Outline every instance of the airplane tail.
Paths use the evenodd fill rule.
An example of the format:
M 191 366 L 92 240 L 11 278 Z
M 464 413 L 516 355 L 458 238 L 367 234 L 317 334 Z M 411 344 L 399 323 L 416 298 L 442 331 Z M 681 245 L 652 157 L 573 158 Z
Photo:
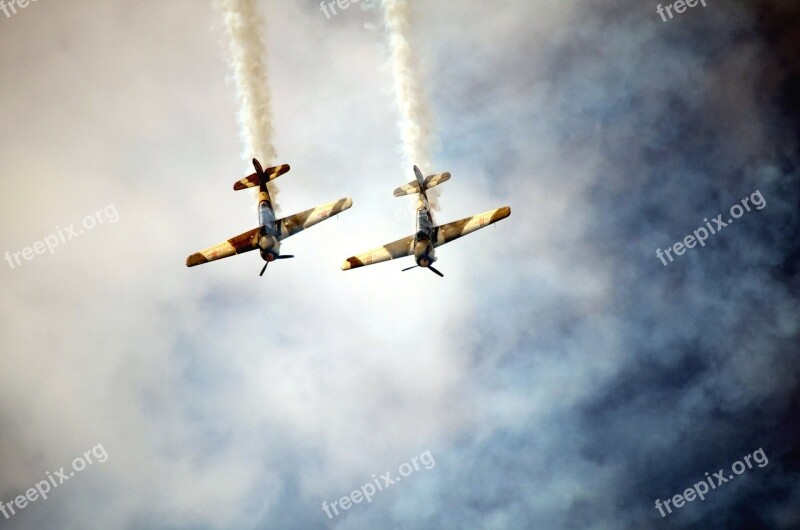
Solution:
M 393 194 L 396 197 L 418 194 L 420 193 L 424 194 L 427 190 L 445 182 L 449 180 L 452 175 L 448 172 L 431 175 L 427 177 L 423 178 L 422 174 L 417 166 L 413 166 L 417 180 L 409 183 L 396 189 Z
M 263 170 L 261 165 L 257 159 L 253 159 L 253 164 L 255 168 L 256 172 L 243 179 L 236 182 L 233 189 L 236 191 L 260 186 L 260 185 L 273 180 L 286 173 L 290 170 L 290 166 L 285 164 Z

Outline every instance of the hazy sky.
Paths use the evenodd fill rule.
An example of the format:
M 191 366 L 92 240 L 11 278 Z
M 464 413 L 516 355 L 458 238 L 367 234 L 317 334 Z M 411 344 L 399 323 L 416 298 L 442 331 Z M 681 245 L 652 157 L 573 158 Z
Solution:
M 8 519 L 0 515 L 0 529 L 486 529 L 797 528 L 800 523 L 798 243 L 800 105 L 790 91 L 800 86 L 800 9 L 794 1 L 710 1 L 663 23 L 654 3 L 629 0 L 462 2 L 412 1 L 414 38 L 435 127 L 434 169 L 454 175 L 442 188 L 437 221 L 446 222 L 509 204 L 511 218 L 437 251 L 444 280 L 425 271 L 399 272 L 411 259 L 342 273 L 342 259 L 412 233 L 414 200 L 392 198 L 392 190 L 413 177 L 402 161 L 386 40 L 379 10 L 355 5 L 328 19 L 315 1 L 263 1 L 278 158 L 293 170 L 279 179 L 281 216 L 352 195 L 353 209 L 283 243 L 297 259 L 272 265 L 262 279 L 257 252 L 188 270 L 185 256 L 256 226 L 253 193 L 230 190 L 252 168 L 243 160 L 223 22 L 211 2 L 36 1 L 9 18 L 0 11 L 0 252 L 19 252 L 52 235 L 64 238 L 54 250 L 13 267 L 0 263 L 0 503 L 8 503 L 100 443 L 108 455 Z M 653 506 L 760 448 L 770 461 L 662 518 Z M 759 190 L 767 206 L 750 212 L 665 267 L 655 255 Z M 321 509 L 427 450 L 436 461 L 334 519 Z M 64 228 L 98 212 L 104 222 L 68 240 Z

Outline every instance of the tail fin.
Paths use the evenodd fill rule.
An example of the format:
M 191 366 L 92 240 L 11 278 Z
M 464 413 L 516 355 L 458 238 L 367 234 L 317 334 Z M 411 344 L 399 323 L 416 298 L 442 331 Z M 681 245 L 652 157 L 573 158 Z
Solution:
M 413 168 L 417 181 L 424 192 L 424 179 L 422 174 L 418 166 L 414 165 Z
M 409 183 L 396 189 L 393 194 L 396 197 L 423 193 L 429 189 L 432 188 L 449 180 L 452 175 L 448 172 L 431 175 L 423 179 L 422 175 L 418 168 L 414 166 L 415 172 L 418 181 Z
M 263 170 L 261 165 L 257 159 L 253 159 L 253 162 L 256 172 L 243 179 L 236 182 L 233 189 L 237 191 L 258 186 L 263 182 L 265 183 L 273 180 L 286 173 L 290 170 L 290 166 L 285 164 Z

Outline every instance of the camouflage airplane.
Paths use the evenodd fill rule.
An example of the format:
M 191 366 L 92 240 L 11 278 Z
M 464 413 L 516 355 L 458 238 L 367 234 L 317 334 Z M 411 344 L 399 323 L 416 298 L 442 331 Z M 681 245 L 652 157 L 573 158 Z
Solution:
M 280 255 L 281 241 L 352 207 L 352 199 L 344 198 L 276 221 L 275 214 L 266 184 L 291 170 L 289 165 L 282 165 L 264 170 L 258 160 L 252 159 L 256 172 L 234 184 L 233 189 L 237 191 L 258 186 L 258 205 L 259 227 L 253 229 L 219 244 L 189 256 L 186 262 L 187 268 L 258 249 L 265 264 L 260 274 L 262 277 L 270 261 L 294 258 L 294 255 Z
M 368 252 L 347 259 L 342 266 L 343 271 L 411 255 L 415 257 L 416 265 L 402 270 L 404 272 L 417 267 L 426 268 L 443 278 L 443 274 L 432 265 L 437 260 L 434 249 L 447 243 L 506 218 L 510 215 L 510 207 L 506 206 L 444 225 L 434 226 L 427 195 L 427 190 L 450 179 L 450 173 L 435 174 L 424 178 L 418 167 L 414 166 L 416 180 L 398 188 L 394 192 L 395 197 L 418 194 L 418 201 L 416 219 L 416 234 L 412 235 Z

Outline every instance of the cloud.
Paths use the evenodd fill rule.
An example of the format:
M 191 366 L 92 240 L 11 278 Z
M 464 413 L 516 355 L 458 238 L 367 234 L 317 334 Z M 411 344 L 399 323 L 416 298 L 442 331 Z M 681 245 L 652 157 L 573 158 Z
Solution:
M 492 528 L 791 527 L 796 524 L 797 400 L 797 113 L 790 89 L 796 85 L 796 10 L 779 3 L 710 5 L 663 24 L 652 6 L 631 2 L 533 3 L 516 0 L 504 3 L 414 5 L 414 35 L 441 145 L 433 170 L 451 172 L 437 220 L 444 222 L 509 203 L 512 218 L 438 252 L 445 280 L 390 264 L 342 273 L 340 259 L 409 234 L 408 205 L 390 194 L 412 176 L 399 173 L 395 112 L 384 35 L 362 27 L 379 19 L 377 11 L 347 10 L 328 20 L 315 4 L 259 3 L 268 21 L 276 147 L 293 170 L 280 178 L 283 215 L 351 194 L 355 208 L 285 243 L 298 258 L 258 279 L 259 259 L 249 255 L 190 270 L 183 266 L 187 254 L 255 226 L 252 195 L 231 193 L 231 184 L 249 169 L 240 161 L 235 99 L 226 80 L 224 27 L 213 7 L 177 2 L 157 8 L 93 2 L 78 7 L 40 2 L 2 25 L 0 63 L 14 74 L 0 77 L 3 243 L 15 251 L 113 201 L 121 218 L 20 267 L 3 271 L 0 390 L 0 499 L 6 502 L 101 441 L 110 458 L 4 524 L 10 528 Z M 438 464 L 331 522 L 320 507 L 427 449 Z M 771 461 L 662 520 L 652 505 L 761 446 Z M 758 188 L 768 206 L 743 218 L 665 268 L 654 254 Z

